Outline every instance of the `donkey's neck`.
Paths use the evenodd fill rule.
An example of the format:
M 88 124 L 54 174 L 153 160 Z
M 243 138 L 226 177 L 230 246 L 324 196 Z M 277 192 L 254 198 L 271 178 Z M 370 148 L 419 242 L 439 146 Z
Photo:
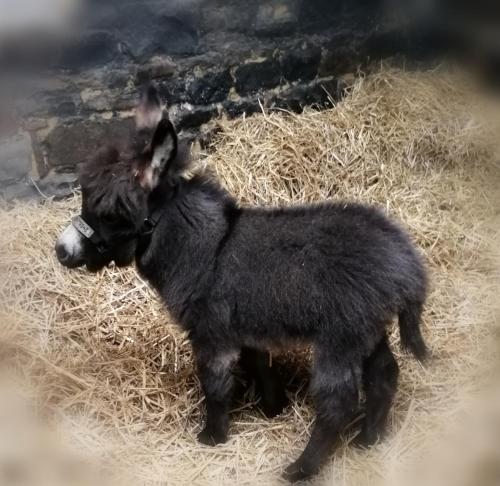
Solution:
M 209 279 L 220 251 L 220 247 L 229 232 L 228 212 L 237 207 L 231 197 L 216 185 L 197 180 L 182 183 L 173 199 L 163 201 L 159 219 L 148 246 L 142 254 L 137 256 L 137 265 L 140 272 L 161 295 L 175 318 L 180 319 L 183 310 L 196 295 L 211 285 Z

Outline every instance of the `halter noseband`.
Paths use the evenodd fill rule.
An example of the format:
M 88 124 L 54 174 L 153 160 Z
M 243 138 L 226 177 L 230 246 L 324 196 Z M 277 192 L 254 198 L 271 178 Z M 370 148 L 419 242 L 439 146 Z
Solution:
M 102 237 L 80 216 L 76 216 L 72 218 L 71 223 L 76 230 L 83 236 L 89 240 L 96 248 L 99 253 L 104 253 L 108 248 L 108 246 Z

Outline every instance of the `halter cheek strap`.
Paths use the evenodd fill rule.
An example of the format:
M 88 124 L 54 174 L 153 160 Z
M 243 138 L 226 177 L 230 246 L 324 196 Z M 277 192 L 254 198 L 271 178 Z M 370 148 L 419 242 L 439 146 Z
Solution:
M 152 211 L 149 215 L 144 221 L 142 226 L 139 232 L 136 251 L 136 255 L 140 255 L 144 253 L 149 246 L 151 242 L 153 234 L 160 220 L 163 213 L 163 208 L 160 206 Z
M 165 196 L 160 194 L 159 198 L 158 196 L 149 203 L 149 213 L 138 233 L 140 246 L 144 250 L 150 243 L 152 235 L 162 216 L 165 210 L 164 205 L 166 198 Z M 175 197 L 178 191 L 178 186 L 176 185 L 170 188 L 168 200 Z

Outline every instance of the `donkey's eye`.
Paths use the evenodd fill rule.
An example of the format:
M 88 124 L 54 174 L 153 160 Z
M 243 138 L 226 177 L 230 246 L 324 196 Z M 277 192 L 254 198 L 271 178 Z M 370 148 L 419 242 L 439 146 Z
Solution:
M 116 222 L 117 220 L 118 219 L 112 216 L 111 216 L 106 215 L 102 217 L 102 222 L 106 224 L 112 224 Z
M 115 216 L 103 216 L 102 219 L 102 223 L 107 226 L 110 227 L 116 227 L 121 226 L 124 222 L 122 219 Z
M 103 216 L 102 219 L 102 224 L 108 228 L 109 229 L 118 231 L 119 230 L 123 230 L 129 227 L 130 223 L 127 219 L 115 216 Z

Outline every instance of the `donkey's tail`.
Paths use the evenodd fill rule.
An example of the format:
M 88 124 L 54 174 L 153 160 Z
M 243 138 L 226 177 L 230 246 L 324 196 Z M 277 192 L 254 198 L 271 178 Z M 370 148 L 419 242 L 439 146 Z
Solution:
M 420 361 L 424 361 L 429 354 L 428 349 L 423 339 L 420 328 L 422 309 L 423 306 L 421 302 L 407 302 L 406 306 L 399 314 L 399 325 L 401 342 L 403 347 L 409 351 Z

